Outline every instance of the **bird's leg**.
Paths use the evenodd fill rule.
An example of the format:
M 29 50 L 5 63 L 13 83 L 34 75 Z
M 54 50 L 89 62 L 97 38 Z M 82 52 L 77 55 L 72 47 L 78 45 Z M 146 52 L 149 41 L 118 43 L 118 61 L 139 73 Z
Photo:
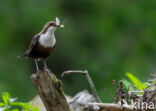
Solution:
M 49 74 L 51 74 L 51 70 L 48 68 L 46 64 L 46 60 L 43 60 L 44 64 L 44 70 L 47 70 Z
M 42 60 L 44 61 L 44 68 L 47 69 L 48 69 L 47 65 L 46 64 L 46 60 Z
M 36 59 L 35 58 L 35 63 L 37 72 L 40 72 L 38 65 L 38 63 Z

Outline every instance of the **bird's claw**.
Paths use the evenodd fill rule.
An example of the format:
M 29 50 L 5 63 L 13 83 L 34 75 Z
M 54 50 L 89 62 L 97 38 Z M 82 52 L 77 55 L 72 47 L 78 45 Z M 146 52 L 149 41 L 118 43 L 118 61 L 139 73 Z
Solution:
M 45 70 L 43 71 L 47 71 L 50 75 L 52 73 L 50 69 L 47 67 L 42 68 Z
M 37 70 L 37 73 L 43 72 L 41 70 Z

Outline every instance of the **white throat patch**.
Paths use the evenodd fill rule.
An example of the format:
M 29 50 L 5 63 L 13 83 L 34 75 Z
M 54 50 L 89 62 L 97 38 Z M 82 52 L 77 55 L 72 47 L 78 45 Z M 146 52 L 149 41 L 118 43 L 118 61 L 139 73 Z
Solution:
M 49 28 L 45 34 L 41 34 L 40 38 L 39 39 L 39 43 L 44 47 L 48 48 L 49 47 L 53 47 L 55 45 L 56 41 L 54 34 L 56 28 L 50 28 L 50 30 Z

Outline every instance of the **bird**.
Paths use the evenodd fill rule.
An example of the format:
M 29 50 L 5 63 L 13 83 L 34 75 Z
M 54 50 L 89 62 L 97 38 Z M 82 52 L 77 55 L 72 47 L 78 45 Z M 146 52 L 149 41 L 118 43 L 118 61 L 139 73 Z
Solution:
M 45 24 L 43 28 L 38 34 L 34 35 L 34 36 L 31 41 L 27 50 L 26 51 L 26 52 L 19 56 L 17 57 L 29 58 L 33 58 L 35 62 L 36 67 L 36 71 L 39 72 L 40 72 L 40 70 L 38 64 L 39 61 L 43 61 L 44 65 L 44 68 L 48 69 L 47 65 L 46 64 L 46 60 L 49 55 L 53 52 L 56 46 L 56 39 L 54 33 L 57 28 L 62 27 L 63 29 L 64 25 L 65 24 L 61 24 L 60 26 L 60 22 L 57 16 L 56 18 L 56 22 L 54 21 L 50 21 Z

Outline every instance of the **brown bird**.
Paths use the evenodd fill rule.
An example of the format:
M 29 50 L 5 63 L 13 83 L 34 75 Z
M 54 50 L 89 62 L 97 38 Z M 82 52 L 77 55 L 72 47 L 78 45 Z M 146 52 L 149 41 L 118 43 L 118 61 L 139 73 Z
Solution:
M 44 63 L 44 67 L 48 69 L 47 65 L 46 64 L 46 59 L 53 51 L 56 45 L 56 41 L 54 33 L 56 29 L 56 28 L 60 27 L 64 27 L 64 25 L 59 25 L 60 23 L 59 19 L 56 16 L 56 22 L 52 21 L 49 22 L 45 24 L 45 25 L 41 31 L 42 32 L 40 32 L 34 36 L 26 52 L 23 54 L 17 57 L 32 58 L 35 60 L 36 68 L 37 72 L 39 72 L 40 71 L 38 65 L 38 61 L 43 61 Z

